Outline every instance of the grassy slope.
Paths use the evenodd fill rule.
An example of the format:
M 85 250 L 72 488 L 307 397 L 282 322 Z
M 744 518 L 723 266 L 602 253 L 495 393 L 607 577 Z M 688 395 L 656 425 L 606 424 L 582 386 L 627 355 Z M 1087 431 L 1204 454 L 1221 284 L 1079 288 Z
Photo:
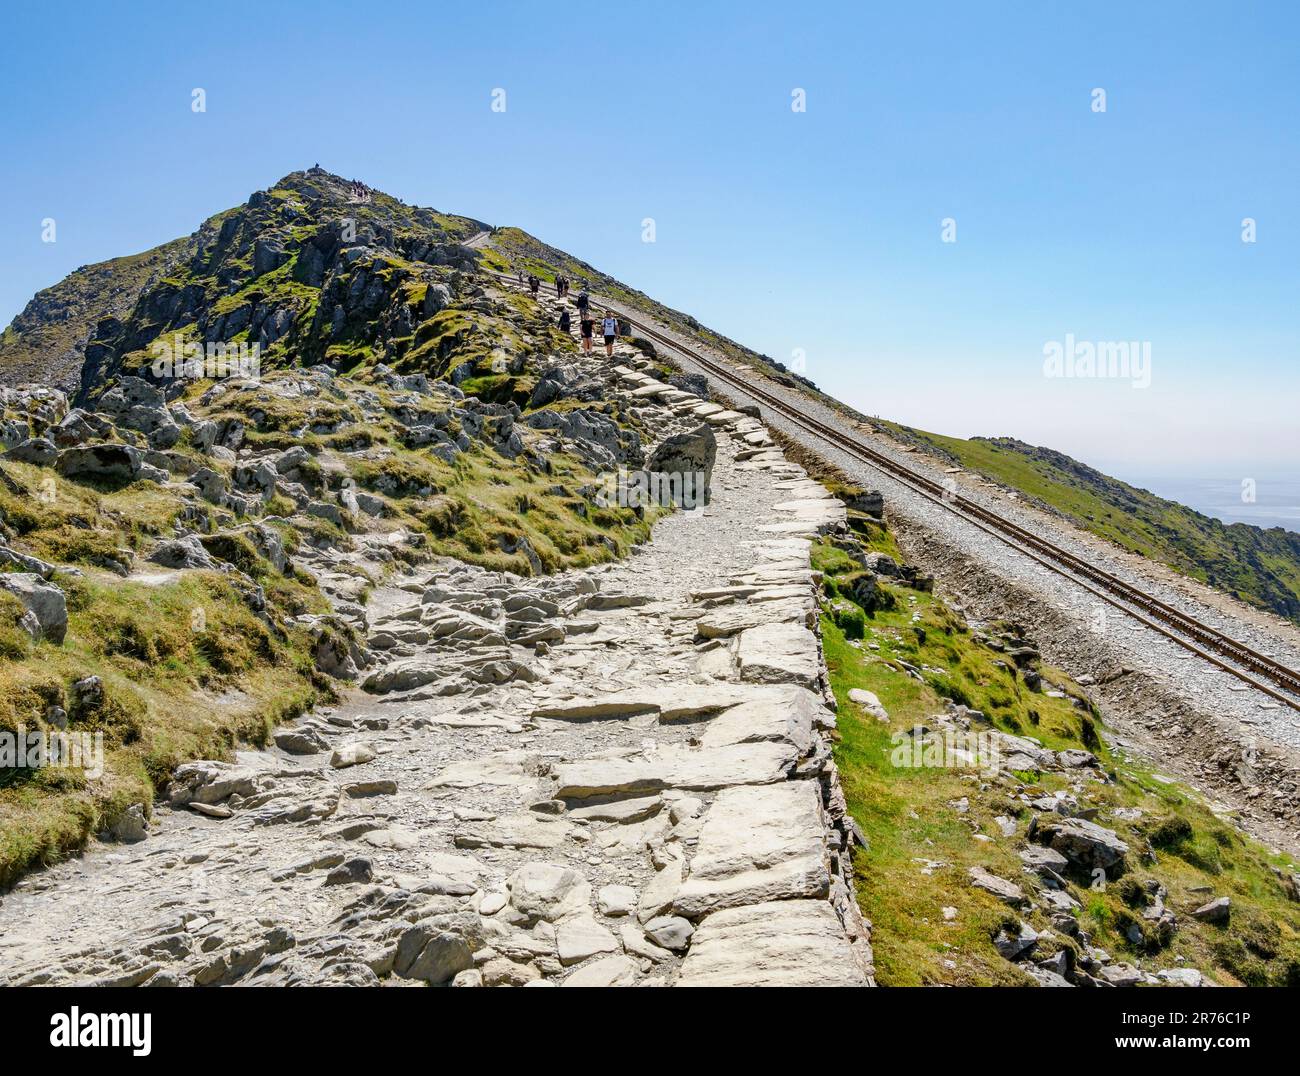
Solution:
M 146 481 L 113 492 L 63 480 L 46 486 L 47 471 L 8 462 L 0 466 L 8 484 L 0 488 L 0 516 L 24 550 L 78 566 L 83 577 L 58 576 L 69 605 L 69 629 L 63 645 L 33 641 L 17 627 L 17 603 L 0 608 L 0 728 L 40 730 L 52 705 L 68 711 L 71 733 L 104 733 L 106 773 L 94 780 L 73 769 L 0 770 L 0 887 L 31 863 L 46 861 L 77 847 L 131 802 L 151 802 L 153 785 L 182 760 L 223 754 L 237 738 L 261 743 L 274 723 L 302 710 L 331 688 L 314 670 L 305 633 L 287 626 L 284 616 L 327 609 L 323 598 L 303 580 L 282 576 L 254 554 L 246 566 L 265 589 L 274 617 L 268 625 L 252 613 L 238 585 L 220 572 L 181 572 L 159 585 L 124 581 L 93 565 L 103 553 L 139 547 L 166 532 L 182 506 L 179 498 Z M 94 710 L 78 708 L 71 684 L 93 674 L 103 679 L 106 700 Z
M 1300 622 L 1300 535 L 1278 528 L 1267 530 L 1243 524 L 1227 524 L 1098 472 L 1064 455 L 1006 439 L 960 439 L 900 427 L 901 431 L 954 459 L 964 467 L 1017 490 L 1059 512 L 1086 529 L 1130 551 L 1164 563 L 1182 573 L 1211 584 L 1251 604 Z
M 870 848 L 854 858 L 863 913 L 873 922 L 878 977 L 884 985 L 991 985 L 1024 982 L 1021 971 L 997 955 L 990 939 L 1014 915 L 995 898 L 968 885 L 966 869 L 975 864 L 1024 885 L 1017 854 L 1032 810 L 1012 797 L 1022 790 L 1033 795 L 1067 786 L 1064 775 L 986 779 L 955 769 L 896 767 L 890 763 L 894 733 L 924 722 L 950 698 L 984 712 L 1001 731 L 1034 737 L 1052 749 L 1081 747 L 1099 754 L 1115 782 L 1088 785 L 1086 796 L 1101 809 L 1100 823 L 1115 829 L 1131 846 L 1129 872 L 1100 892 L 1077 885 L 1081 926 L 1116 959 L 1141 960 L 1144 969 L 1195 966 L 1224 984 L 1295 985 L 1300 982 L 1300 905 L 1290 900 L 1273 867 L 1295 872 L 1295 863 L 1273 855 L 1215 816 L 1202 800 L 1186 788 L 1158 781 L 1136 761 L 1116 756 L 1099 740 L 1097 716 L 1064 699 L 1031 691 L 1006 667 L 1003 655 L 983 645 L 929 593 L 891 585 L 897 608 L 866 616 L 863 641 L 847 637 L 857 619 L 835 582 L 857 568 L 845 555 L 824 543 L 815 548 L 815 563 L 829 578 L 822 626 L 825 652 L 840 713 L 836 755 L 851 813 L 865 832 Z M 1180 926 L 1170 945 L 1130 943 L 1123 931 L 1141 915 L 1130 905 L 1131 881 L 1155 876 L 1170 890 L 1166 905 L 1179 915 Z M 1185 913 L 1210 898 L 1201 886 L 1232 897 L 1234 918 L 1227 928 L 1202 924 Z M 887 725 L 862 712 L 847 697 L 854 686 L 874 691 L 891 715 Z M 1082 694 L 1059 670 L 1043 668 L 1044 678 L 1076 695 Z M 1017 817 L 1019 834 L 1008 839 L 994 820 L 999 815 Z M 1120 806 L 1141 808 L 1143 817 L 1135 821 L 1118 820 L 1110 812 Z M 900 660 L 927 671 L 921 683 L 897 664 Z M 889 552 L 889 538 L 875 531 L 871 546 Z M 943 907 L 957 908 L 955 921 L 944 922 Z M 1050 926 L 1038 912 L 1031 922 L 1037 930 Z M 951 805 L 965 796 L 970 805 L 962 814 Z M 943 864 L 926 874 L 923 859 Z
M 69 711 L 71 732 L 104 731 L 108 772 L 95 781 L 68 770 L 0 771 L 0 888 L 28 866 L 74 851 L 131 803 L 152 801 L 153 791 L 177 763 L 197 757 L 222 757 L 236 741 L 264 743 L 273 726 L 335 690 L 314 668 L 308 636 L 286 620 L 302 612 L 328 612 L 327 604 L 306 575 L 281 576 L 244 541 L 208 547 L 217 558 L 233 559 L 264 588 L 276 624 L 268 626 L 250 612 L 237 586 L 221 573 L 187 571 L 160 585 L 125 582 L 97 566 L 105 558 L 145 552 L 167 535 L 184 504 L 178 493 L 145 481 L 115 491 L 53 477 L 48 470 L 8 461 L 0 463 L 0 526 L 25 553 L 80 569 L 85 577 L 55 576 L 69 598 L 70 628 L 63 646 L 33 642 L 16 626 L 22 608 L 6 595 L 0 605 L 0 728 L 38 730 L 52 705 Z M 201 407 L 197 400 L 212 383 L 195 382 L 188 403 L 198 417 L 239 415 L 249 424 L 248 444 L 264 449 L 301 444 L 369 490 L 384 476 L 399 478 L 410 491 L 387 497 L 386 527 L 402 526 L 417 537 L 407 554 L 412 560 L 440 553 L 498 570 L 529 574 L 534 568 L 515 544 L 525 537 L 546 571 L 609 561 L 648 537 L 652 515 L 641 519 L 631 509 L 596 509 L 579 491 L 597 476 L 561 452 L 550 456 L 550 473 L 540 474 L 477 443 L 451 463 L 402 447 L 396 421 L 384 417 L 363 422 L 354 402 L 312 397 L 289 399 L 231 389 Z M 70 685 L 89 674 L 103 678 L 108 700 L 97 713 L 77 713 Z M 350 429 L 331 435 L 290 432 L 343 411 L 356 421 Z M 343 533 L 323 519 L 300 520 L 300 528 L 344 543 Z M 213 530 L 239 523 L 225 510 L 209 508 Z M 360 431 L 369 447 L 358 455 L 337 450 Z M 366 385 L 364 391 L 387 403 L 393 394 L 381 385 Z M 204 630 L 191 629 L 193 612 L 204 609 Z M 290 515 L 292 506 L 275 499 L 267 508 Z M 231 466 L 204 456 L 203 464 L 228 473 Z M 285 527 L 286 545 L 298 540 L 293 528 Z

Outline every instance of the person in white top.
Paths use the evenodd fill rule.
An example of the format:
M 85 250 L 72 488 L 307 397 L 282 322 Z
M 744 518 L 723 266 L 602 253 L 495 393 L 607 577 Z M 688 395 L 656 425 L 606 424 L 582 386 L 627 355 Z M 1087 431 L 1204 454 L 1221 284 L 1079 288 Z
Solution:
M 617 322 L 611 311 L 607 311 L 602 323 L 602 328 L 607 357 L 612 357 L 613 351 L 613 345 L 617 335 Z

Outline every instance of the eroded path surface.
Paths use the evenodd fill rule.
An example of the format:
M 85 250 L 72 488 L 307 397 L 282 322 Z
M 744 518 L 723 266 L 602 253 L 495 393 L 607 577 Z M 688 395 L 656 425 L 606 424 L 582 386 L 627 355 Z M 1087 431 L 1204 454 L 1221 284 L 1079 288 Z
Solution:
M 446 561 L 388 581 L 367 607 L 370 645 L 388 658 L 343 705 L 311 714 L 278 732 L 275 749 L 182 767 L 141 843 L 94 846 L 86 855 L 27 878 L 3 899 L 0 982 L 150 984 L 410 983 L 615 985 L 632 984 L 866 984 L 871 975 L 869 938 L 849 891 L 843 802 L 824 732 L 833 723 L 818 642 L 809 539 L 843 518 L 843 507 L 770 446 L 758 423 L 622 368 L 624 386 L 708 421 L 720 432 L 713 501 L 703 511 L 674 513 L 656 524 L 653 541 L 624 563 L 542 579 L 521 579 Z

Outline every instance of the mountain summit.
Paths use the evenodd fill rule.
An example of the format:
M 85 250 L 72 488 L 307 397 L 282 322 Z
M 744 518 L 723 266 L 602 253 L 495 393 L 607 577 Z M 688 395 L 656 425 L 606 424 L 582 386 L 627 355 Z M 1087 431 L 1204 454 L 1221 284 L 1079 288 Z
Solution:
M 457 294 L 457 271 L 475 268 L 476 258 L 462 243 L 487 227 L 479 222 L 408 205 L 383 193 L 315 167 L 286 176 L 270 188 L 255 192 L 244 205 L 213 215 L 192 235 L 141 254 L 81 268 L 58 284 L 37 294 L 0 339 L 0 380 L 10 384 L 36 380 L 65 389 L 82 400 L 96 395 L 123 370 L 137 372 L 152 360 L 151 346 L 178 334 L 187 341 L 258 344 L 266 367 L 327 361 L 347 369 L 372 359 L 398 365 L 417 364 L 435 374 L 457 344 L 453 316 L 439 317 Z

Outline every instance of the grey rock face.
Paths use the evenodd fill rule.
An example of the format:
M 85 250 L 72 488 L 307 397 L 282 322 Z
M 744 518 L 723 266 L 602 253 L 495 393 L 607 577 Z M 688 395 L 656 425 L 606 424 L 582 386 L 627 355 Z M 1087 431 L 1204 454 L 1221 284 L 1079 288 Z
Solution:
M 5 453 L 4 458 L 20 462 L 41 466 L 52 466 L 58 456 L 58 451 L 54 443 L 46 438 L 30 438 L 23 441 Z
M 66 599 L 61 588 L 32 573 L 0 573 L 0 589 L 16 597 L 24 606 L 35 623 L 27 625 L 34 637 L 46 639 L 60 645 L 65 638 L 67 627 L 67 610 Z
M 144 466 L 139 451 L 131 446 L 119 444 L 102 444 L 91 446 L 66 449 L 60 453 L 55 468 L 61 474 L 69 478 L 83 477 L 109 481 L 134 481 L 144 476 Z
M 217 570 L 218 566 L 197 537 L 192 535 L 187 537 L 164 542 L 148 559 L 152 562 L 170 568 L 181 569 Z

